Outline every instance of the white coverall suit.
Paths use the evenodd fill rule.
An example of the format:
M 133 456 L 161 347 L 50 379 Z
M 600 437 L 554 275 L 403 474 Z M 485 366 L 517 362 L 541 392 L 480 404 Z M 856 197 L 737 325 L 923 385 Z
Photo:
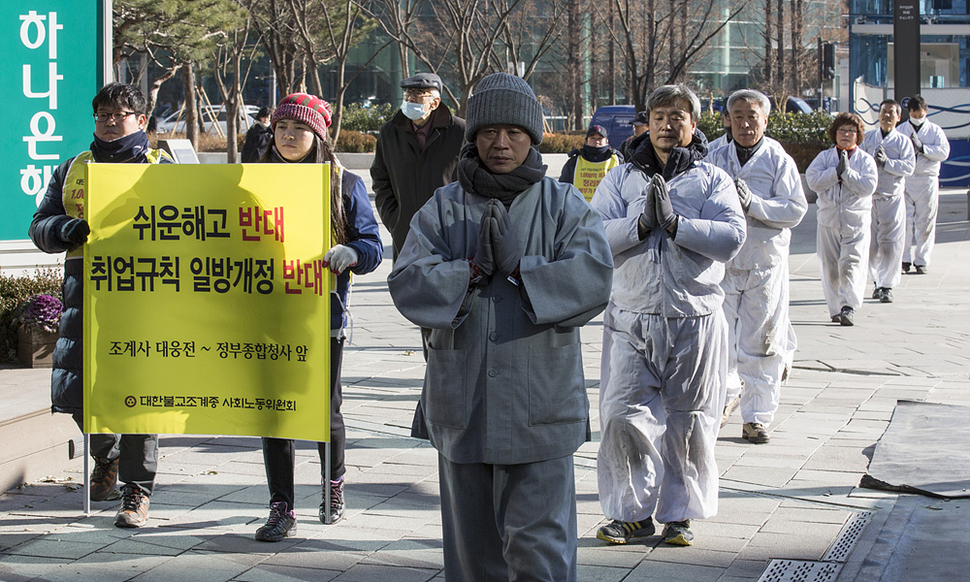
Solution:
M 789 275 L 788 260 L 791 229 L 799 223 L 808 209 L 796 164 L 777 141 L 766 136 L 758 149 L 743 166 L 739 162 L 736 147 L 726 147 L 714 152 L 707 160 L 729 173 L 730 177 L 743 179 L 754 196 L 746 212 L 747 236 L 741 251 L 727 263 L 721 286 L 725 293 L 724 312 L 729 328 L 729 352 L 726 402 L 730 402 L 740 393 L 742 422 L 769 425 L 779 404 L 781 383 L 785 367 L 791 363 L 796 345 L 794 331 L 789 318 Z
M 631 164 L 623 164 L 608 173 L 595 192 L 591 205 L 602 214 L 614 260 L 614 284 L 605 315 L 600 399 L 601 439 L 597 463 L 600 502 L 606 518 L 628 522 L 644 520 L 653 514 L 660 523 L 710 517 L 717 512 L 718 476 L 714 452 L 723 405 L 727 354 L 727 329 L 721 312 L 723 264 L 737 254 L 745 238 L 744 218 L 733 182 L 723 171 L 705 162 L 694 161 L 686 170 L 667 181 L 674 212 L 679 215 L 675 237 L 657 226 L 640 241 L 637 228 L 650 178 Z
M 861 146 L 864 151 L 874 156 L 881 145 L 889 160 L 880 168 L 877 163 L 878 181 L 872 200 L 872 222 L 869 259 L 869 272 L 877 288 L 894 288 L 900 281 L 906 223 L 906 212 L 903 193 L 905 181 L 914 172 L 915 158 L 911 140 L 894 129 L 884 136 L 880 127 L 867 132 Z
M 916 165 L 913 174 L 905 179 L 906 229 L 902 262 L 928 267 L 934 243 L 939 192 L 939 177 L 941 162 L 948 158 L 950 150 L 949 142 L 941 127 L 927 120 L 917 131 L 908 120 L 897 127 L 897 131 L 907 138 L 915 131 L 923 144 L 923 152 L 916 152 Z M 915 242 L 915 252 L 911 249 Z
M 857 146 L 848 159 L 848 164 L 840 182 L 837 172 L 839 157 L 836 146 L 819 153 L 805 173 L 808 186 L 818 194 L 817 227 L 817 253 L 820 261 L 822 286 L 830 317 L 839 314 L 845 305 L 857 311 L 861 306 L 866 285 L 871 216 L 871 200 L 877 184 L 877 171 L 874 159 Z

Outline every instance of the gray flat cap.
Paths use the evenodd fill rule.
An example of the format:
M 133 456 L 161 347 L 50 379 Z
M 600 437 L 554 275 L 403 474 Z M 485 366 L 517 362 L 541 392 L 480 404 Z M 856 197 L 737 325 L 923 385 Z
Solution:
M 404 89 L 435 89 L 443 93 L 443 85 L 439 76 L 432 73 L 420 73 L 404 79 L 400 82 L 400 87 Z

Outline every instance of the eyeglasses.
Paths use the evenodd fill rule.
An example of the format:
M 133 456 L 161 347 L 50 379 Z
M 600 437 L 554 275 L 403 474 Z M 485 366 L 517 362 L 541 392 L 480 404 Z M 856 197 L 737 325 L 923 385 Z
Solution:
M 434 98 L 434 94 L 430 91 L 424 90 L 419 90 L 407 89 L 404 94 L 406 100 L 414 102 L 415 100 L 419 101 L 423 101 L 429 98 Z
M 107 114 L 108 113 L 97 113 L 93 115 L 97 123 L 105 123 L 110 120 L 115 123 L 123 122 L 128 117 L 137 113 L 133 111 L 127 112 L 119 112 Z
M 841 127 L 837 129 L 837 134 L 848 135 L 854 135 L 858 133 L 857 129 L 853 127 Z

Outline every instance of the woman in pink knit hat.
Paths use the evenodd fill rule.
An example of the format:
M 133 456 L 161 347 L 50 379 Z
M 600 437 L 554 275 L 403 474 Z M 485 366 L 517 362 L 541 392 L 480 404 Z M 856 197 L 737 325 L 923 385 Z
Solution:
M 325 443 L 318 443 L 321 465 L 323 492 L 319 510 L 320 521 L 334 523 L 342 518 L 344 508 L 343 491 L 345 432 L 343 418 L 340 409 L 342 397 L 340 374 L 351 273 L 361 275 L 375 270 L 382 260 L 383 245 L 379 237 L 378 227 L 366 189 L 360 177 L 344 169 L 335 157 L 327 132 L 331 122 L 331 108 L 329 103 L 315 96 L 304 93 L 292 93 L 280 101 L 271 120 L 274 136 L 273 142 L 259 162 L 266 163 L 330 163 L 330 204 L 333 245 L 324 256 L 324 261 L 337 276 L 337 287 L 331 294 L 331 420 L 330 498 L 326 499 Z M 296 534 L 294 478 L 295 447 L 292 439 L 262 438 L 264 464 L 271 496 L 269 519 L 255 534 L 255 540 L 275 542 Z

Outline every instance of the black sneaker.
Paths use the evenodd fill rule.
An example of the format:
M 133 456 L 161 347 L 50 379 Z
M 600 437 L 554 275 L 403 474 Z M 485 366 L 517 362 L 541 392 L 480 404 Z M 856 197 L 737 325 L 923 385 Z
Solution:
M 847 306 L 842 308 L 840 315 L 840 324 L 843 326 L 854 326 L 854 308 Z
M 148 520 L 149 498 L 144 492 L 136 487 L 127 485 L 124 490 L 122 498 L 123 502 L 116 515 L 114 523 L 115 527 L 128 528 L 135 528 L 140 527 L 146 524 Z
M 343 477 L 335 481 L 331 481 L 329 504 L 326 498 L 326 486 L 323 487 L 322 498 L 319 508 L 319 518 L 322 523 L 326 524 L 326 512 L 328 506 L 330 511 L 330 525 L 334 524 L 341 520 L 343 515 L 345 506 L 343 494 Z
M 104 501 L 115 500 L 121 498 L 121 491 L 117 488 L 118 478 L 119 459 L 110 460 L 93 458 L 95 465 L 90 478 L 90 497 L 91 501 Z
M 692 545 L 694 536 L 690 528 L 690 520 L 683 520 L 669 523 L 665 525 L 662 536 L 665 543 L 673 545 L 686 546 Z
M 647 519 L 636 522 L 625 522 L 614 520 L 611 523 L 599 528 L 596 537 L 601 540 L 616 544 L 620 544 L 627 543 L 631 538 L 638 537 L 649 537 L 655 533 L 655 527 L 652 518 L 648 517 Z
M 881 300 L 883 289 L 884 288 L 879 287 L 875 287 L 873 292 L 871 298 L 875 300 Z
M 296 535 L 296 520 L 294 511 L 288 511 L 285 502 L 275 502 L 270 505 L 270 513 L 268 518 L 266 524 L 259 528 L 254 536 L 257 541 L 274 542 L 280 541 L 286 537 L 290 537 Z
M 882 303 L 892 303 L 893 299 L 891 291 L 891 288 L 883 288 L 883 291 L 879 301 Z
M 907 262 L 903 262 L 902 265 L 902 272 L 905 273 L 909 273 L 911 267 L 911 263 Z
M 841 324 L 841 312 L 840 314 L 832 315 L 831 318 L 831 322 Z
M 928 268 L 926 266 L 922 265 L 914 265 L 915 270 L 915 274 L 920 275 L 926 274 L 928 272 Z

